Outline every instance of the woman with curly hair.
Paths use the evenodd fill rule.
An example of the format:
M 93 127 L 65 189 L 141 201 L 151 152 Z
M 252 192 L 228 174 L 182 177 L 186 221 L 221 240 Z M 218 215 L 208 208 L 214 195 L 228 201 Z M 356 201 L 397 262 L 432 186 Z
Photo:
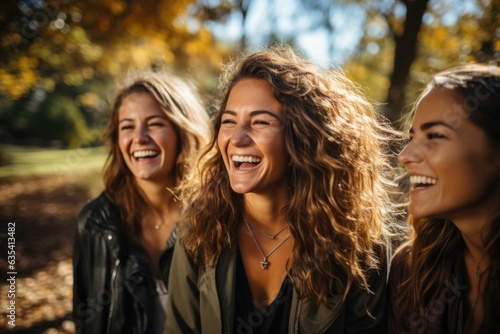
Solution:
M 184 187 L 188 182 L 199 152 L 208 139 L 209 125 L 208 116 L 193 89 L 186 82 L 171 74 L 162 72 L 144 72 L 126 78 L 123 88 L 119 90 L 114 102 L 109 123 L 104 136 L 110 150 L 104 172 L 104 192 L 85 206 L 80 214 L 74 243 L 73 264 L 74 268 L 73 317 L 78 333 L 163 333 L 167 294 L 160 267 L 164 277 L 168 277 L 169 265 L 176 238 L 175 226 L 190 188 Z
M 391 130 L 377 121 L 371 105 L 357 90 L 356 86 L 339 71 L 325 71 L 295 54 L 288 46 L 278 46 L 245 56 L 228 65 L 223 78 L 222 101 L 213 121 L 212 140 L 200 165 L 201 182 L 195 198 L 181 221 L 181 236 L 173 256 L 168 307 L 169 316 L 166 323 L 166 333 L 296 333 L 383 332 L 385 328 L 386 256 L 385 250 L 386 232 L 384 225 L 389 209 L 386 174 L 389 170 L 387 157 L 383 150 Z
M 500 69 L 495 66 L 469 64 L 443 71 L 435 75 L 417 102 L 409 132 L 411 140 L 400 154 L 399 160 L 405 167 L 411 184 L 410 193 L 409 214 L 410 239 L 396 254 L 392 261 L 389 283 L 389 328 L 391 333 L 500 333 L 500 307 L 498 303 L 500 296 L 500 91 Z

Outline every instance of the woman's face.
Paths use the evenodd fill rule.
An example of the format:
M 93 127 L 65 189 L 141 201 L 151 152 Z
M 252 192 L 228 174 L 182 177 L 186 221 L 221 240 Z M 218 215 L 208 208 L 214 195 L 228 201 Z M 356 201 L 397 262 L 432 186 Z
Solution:
M 270 193 L 286 190 L 286 171 L 288 156 L 285 149 L 284 126 L 284 113 L 282 105 L 275 99 L 272 88 L 268 82 L 260 79 L 243 79 L 234 86 L 229 95 L 225 110 L 222 115 L 221 126 L 218 135 L 218 144 L 228 173 L 231 186 L 234 191 L 241 194 L 250 193 Z
M 443 218 L 453 220 L 467 218 L 491 217 L 498 208 L 500 183 L 500 154 L 488 144 L 486 135 L 483 130 L 469 121 L 460 101 L 453 91 L 442 88 L 433 88 L 418 104 L 410 133 L 411 140 L 400 154 L 399 161 L 405 166 L 410 177 L 411 184 L 409 212 L 415 217 Z
M 178 138 L 174 127 L 152 95 L 146 92 L 127 94 L 118 110 L 118 142 L 121 153 L 129 169 L 139 182 L 143 180 L 153 181 L 165 184 L 172 184 L 175 180 L 175 163 L 177 156 L 177 146 Z

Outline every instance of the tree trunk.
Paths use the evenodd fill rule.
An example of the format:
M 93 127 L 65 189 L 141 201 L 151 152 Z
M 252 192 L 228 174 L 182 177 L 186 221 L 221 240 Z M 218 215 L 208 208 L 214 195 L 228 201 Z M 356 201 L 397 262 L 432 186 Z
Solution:
M 385 114 L 394 125 L 402 117 L 402 110 L 406 104 L 406 87 L 408 82 L 411 66 L 416 57 L 418 45 L 418 41 L 417 37 L 421 27 L 423 14 L 425 13 L 429 0 L 404 0 L 403 2 L 407 10 L 403 33 L 399 37 L 394 31 L 395 50 L 393 70 L 390 79 L 390 85 L 386 101 L 387 103 L 385 110 Z
M 242 33 L 240 41 L 240 47 L 242 50 L 246 50 L 248 46 L 247 43 L 246 25 L 247 15 L 250 3 L 250 1 L 248 0 L 237 0 L 234 6 L 241 12 L 242 18 L 241 29 L 242 27 Z

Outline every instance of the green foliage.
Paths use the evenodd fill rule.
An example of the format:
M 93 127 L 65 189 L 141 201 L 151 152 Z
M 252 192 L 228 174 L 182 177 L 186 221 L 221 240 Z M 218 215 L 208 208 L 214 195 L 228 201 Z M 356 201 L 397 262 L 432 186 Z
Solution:
M 19 146 L 0 146 L 0 154 L 9 158 L 5 165 L 0 165 L 0 179 L 16 177 L 23 177 L 37 175 L 57 175 L 63 179 L 67 176 L 69 176 L 76 172 L 95 171 L 99 171 L 103 168 L 107 154 L 107 149 L 103 147 L 68 149 L 63 150 L 53 149 L 30 148 Z
M 75 104 L 73 100 L 67 97 L 55 94 L 47 97 L 34 114 L 30 121 L 30 126 L 33 136 L 40 138 L 47 142 L 57 140 L 70 147 L 75 148 L 88 136 L 88 129 L 84 118 L 79 109 Z
M 118 0 L 99 1 L 95 0 L 75 0 L 71 1 L 42 1 L 38 4 L 26 1 L 20 1 L 18 6 L 6 3 L 0 3 L 0 28 L 4 27 L 8 34 L 0 35 L 0 94 L 16 100 L 26 97 L 35 86 L 40 85 L 50 93 L 59 85 L 79 86 L 92 79 L 104 80 L 117 77 L 130 70 L 150 68 L 162 63 L 177 68 L 203 68 L 205 74 L 212 74 L 218 69 L 221 53 L 210 33 L 200 19 L 203 15 L 193 10 L 193 0 L 132 0 L 128 1 Z
M 129 0 L 73 0 L 69 1 L 0 1 L 0 28 L 5 34 L 0 35 L 0 142 L 44 145 L 55 139 L 70 147 L 81 146 L 81 138 L 87 138 L 85 146 L 89 143 L 93 145 L 98 141 L 109 110 L 109 102 L 114 92 L 115 84 L 124 74 L 138 70 L 165 67 L 182 77 L 186 76 L 200 84 L 199 89 L 203 97 L 212 94 L 216 88 L 220 60 L 230 52 L 215 41 L 204 23 L 202 9 L 195 6 L 195 0 Z M 39 106 L 40 99 L 32 98 L 38 92 L 49 95 L 48 100 Z M 5 108 L 2 104 L 2 100 L 10 100 L 13 105 Z M 86 135 L 87 127 L 93 130 L 90 135 Z M 37 136 L 41 141 L 29 140 Z
M 410 66 L 410 74 L 405 94 L 407 100 L 400 111 L 403 115 L 410 110 L 414 102 L 431 76 L 436 72 L 455 65 L 470 62 L 500 63 L 500 38 L 496 32 L 500 30 L 500 0 L 485 2 L 469 0 L 469 5 L 475 5 L 475 10 L 466 10 L 450 1 L 430 2 L 430 7 L 426 10 L 425 18 L 418 35 L 418 47 L 416 60 Z M 357 54 L 343 65 L 350 77 L 366 88 L 369 96 L 379 102 L 384 102 L 389 84 L 389 79 L 394 61 L 394 35 L 400 33 L 404 23 L 404 18 L 393 13 L 373 10 L 367 19 L 364 33 Z

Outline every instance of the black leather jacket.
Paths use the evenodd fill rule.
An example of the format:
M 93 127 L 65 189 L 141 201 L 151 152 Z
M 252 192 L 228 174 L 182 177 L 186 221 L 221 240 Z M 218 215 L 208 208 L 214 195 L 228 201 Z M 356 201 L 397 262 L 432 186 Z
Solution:
M 76 333 L 90 333 L 94 334 L 105 333 L 152 333 L 155 300 L 156 296 L 156 285 L 148 265 L 149 259 L 144 249 L 138 245 L 133 245 L 128 242 L 121 224 L 119 209 L 102 193 L 99 197 L 88 202 L 78 216 L 77 230 L 74 241 L 73 258 L 74 283 L 73 290 L 73 318 L 76 328 Z M 164 278 L 167 278 L 176 237 L 175 228 L 167 242 L 166 248 L 160 259 Z

